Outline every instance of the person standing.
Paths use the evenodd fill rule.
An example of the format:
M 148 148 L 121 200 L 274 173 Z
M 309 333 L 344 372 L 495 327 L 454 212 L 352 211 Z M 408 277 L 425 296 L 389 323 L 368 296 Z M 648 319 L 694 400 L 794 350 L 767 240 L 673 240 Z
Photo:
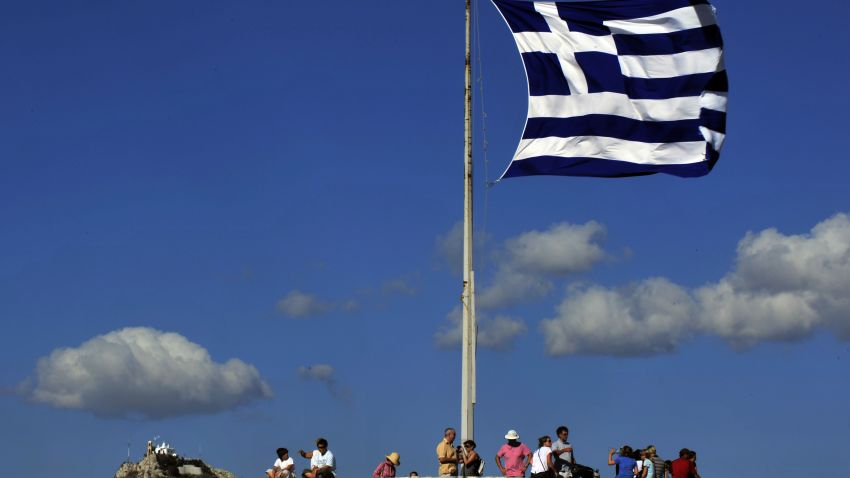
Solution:
M 618 470 L 615 478 L 633 478 L 636 467 L 636 460 L 632 458 L 633 452 L 632 448 L 629 446 L 623 446 L 615 458 L 615 451 L 613 448 L 609 450 L 608 461 L 608 465 L 616 465 Z
M 538 448 L 533 454 L 531 460 L 531 478 L 549 478 L 553 476 L 555 468 L 554 454 L 552 448 L 552 439 L 548 436 L 539 437 L 538 444 Z
M 496 463 L 503 476 L 508 477 L 524 477 L 525 472 L 530 464 L 532 454 L 530 449 L 524 444 L 520 442 L 518 433 L 514 430 L 509 430 L 505 437 L 507 443 L 502 445 L 495 458 Z M 502 463 L 503 456 L 505 461 L 504 466 Z
M 690 450 L 684 448 L 679 451 L 679 458 L 673 461 L 670 467 L 672 478 L 694 478 L 696 475 L 696 470 L 695 463 L 690 460 Z
M 696 462 L 696 458 L 697 454 L 694 450 L 690 450 L 689 453 L 689 458 L 690 460 L 693 464 L 693 478 L 701 478 L 697 468 Z
M 317 438 L 316 443 L 317 449 L 307 453 L 303 450 L 299 450 L 299 453 L 302 457 L 310 459 L 311 469 L 305 469 L 302 473 L 302 478 L 335 478 L 335 458 L 333 454 L 328 448 L 328 443 L 326 439 L 322 438 Z
M 481 458 L 476 451 L 476 443 L 472 440 L 466 440 L 463 444 L 462 456 L 461 460 L 463 464 L 462 469 L 462 476 L 467 477 L 476 477 L 480 475 L 481 465 Z
M 393 452 L 385 456 L 385 460 L 380 463 L 372 473 L 372 478 L 395 478 L 396 474 L 396 468 L 400 463 L 400 458 L 398 452 Z
M 565 476 L 569 476 L 572 469 L 575 465 L 575 458 L 572 445 L 568 442 L 569 434 L 569 429 L 565 426 L 559 426 L 556 431 L 557 439 L 552 445 L 553 454 L 556 456 L 555 465 L 555 469 Z
M 652 463 L 653 467 L 653 476 L 647 478 L 665 478 L 666 474 L 666 467 L 665 460 L 658 456 L 656 447 L 654 445 L 650 445 L 646 447 L 647 458 L 649 458 Z
M 457 476 L 458 455 L 453 443 L 456 436 L 456 431 L 452 428 L 446 428 L 444 432 L 444 437 L 438 444 L 436 448 L 437 459 L 440 464 L 438 471 L 439 476 Z

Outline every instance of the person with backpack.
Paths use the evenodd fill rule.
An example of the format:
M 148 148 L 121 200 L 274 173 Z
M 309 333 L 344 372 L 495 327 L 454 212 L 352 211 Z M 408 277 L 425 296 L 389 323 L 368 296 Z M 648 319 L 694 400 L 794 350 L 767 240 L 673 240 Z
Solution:
M 649 458 L 653 465 L 653 471 L 654 475 L 647 478 L 665 478 L 666 470 L 667 469 L 665 460 L 657 455 L 657 450 L 654 445 L 650 445 L 646 447 L 647 458 Z

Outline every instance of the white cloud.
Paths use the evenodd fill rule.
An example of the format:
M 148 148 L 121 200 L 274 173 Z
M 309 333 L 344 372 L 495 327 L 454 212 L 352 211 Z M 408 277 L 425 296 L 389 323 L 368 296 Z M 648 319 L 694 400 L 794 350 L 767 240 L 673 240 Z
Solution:
M 461 310 L 459 306 L 452 309 L 446 316 L 446 321 L 434 335 L 435 345 L 439 348 L 447 349 L 459 347 L 462 341 L 462 325 Z
M 698 334 L 719 336 L 734 347 L 744 347 L 767 341 L 793 341 L 806 338 L 819 328 L 829 330 L 842 340 L 850 340 L 850 220 L 846 214 L 838 214 L 815 226 L 807 235 L 784 235 L 773 229 L 748 234 L 739 242 L 734 268 L 717 282 L 689 291 L 662 278 L 650 279 L 627 287 L 611 289 L 595 286 L 571 289 L 558 308 L 556 317 L 542 322 L 547 352 L 554 355 L 573 354 L 650 355 L 674 351 L 678 344 Z
M 327 388 L 331 395 L 346 402 L 350 401 L 352 393 L 348 387 L 340 385 L 335 375 L 335 370 L 331 365 L 325 364 L 315 364 L 308 366 L 303 366 L 299 367 L 298 372 L 299 376 L 303 379 L 317 381 L 323 383 Z
M 814 226 L 809 234 L 786 236 L 771 228 L 757 234 L 749 233 L 738 243 L 736 268 L 718 282 L 696 289 L 695 294 L 700 303 L 702 328 L 718 335 L 737 346 L 747 346 L 763 340 L 782 341 L 797 340 L 808 336 L 817 328 L 822 327 L 833 331 L 840 339 L 850 339 L 850 220 L 846 214 L 838 214 Z
M 501 267 L 490 285 L 479 292 L 476 298 L 477 308 L 481 310 L 492 310 L 538 299 L 547 295 L 554 287 L 553 283 L 548 279 L 539 275 L 518 271 L 508 267 Z
M 718 335 L 737 347 L 752 345 L 760 341 L 791 341 L 808 336 L 821 321 L 821 316 L 814 304 L 818 294 L 810 291 L 784 292 L 750 291 L 733 287 L 730 281 L 724 280 L 716 284 L 699 288 L 696 293 L 700 306 L 701 330 Z
M 655 278 L 617 289 L 608 289 L 597 286 L 571 288 L 566 297 L 556 310 L 556 317 L 542 321 L 541 328 L 544 334 L 546 351 L 552 355 L 581 354 L 625 356 L 636 356 L 649 355 L 673 351 L 682 338 L 691 335 L 695 306 L 687 291 L 663 278 Z
M 523 320 L 503 315 L 490 316 L 487 312 L 542 298 L 549 294 L 554 287 L 553 279 L 587 270 L 607 256 L 602 247 L 606 237 L 605 227 L 593 220 L 582 225 L 558 223 L 542 231 L 534 230 L 525 232 L 507 240 L 496 248 L 495 255 L 499 264 L 489 284 L 482 282 L 480 273 L 476 282 L 476 305 L 479 330 L 478 341 L 481 346 L 497 349 L 509 348 L 517 338 L 526 332 L 526 326 Z M 441 348 L 452 348 L 458 346 L 462 340 L 460 307 L 456 307 L 447 316 L 446 321 L 435 335 L 435 344 Z M 460 256 L 462 249 L 462 224 L 458 223 L 447 233 L 437 239 L 438 254 L 453 260 L 460 269 Z
M 524 322 L 520 319 L 504 316 L 497 316 L 492 319 L 478 312 L 476 316 L 478 327 L 478 344 L 483 347 L 499 350 L 505 350 L 510 349 L 516 339 L 526 333 L 527 328 Z M 435 333 L 435 343 L 437 347 L 447 349 L 460 347 L 462 340 L 462 318 L 461 309 L 458 305 L 446 315 L 446 323 Z
M 505 246 L 508 256 L 508 262 L 512 270 L 551 275 L 563 275 L 587 270 L 606 256 L 601 244 L 606 240 L 606 229 L 594 220 L 582 225 L 563 223 L 556 224 L 544 231 L 533 230 L 506 241 Z
M 261 378 L 256 368 L 237 359 L 232 359 L 222 364 L 213 361 L 206 349 L 176 333 L 168 333 L 149 328 L 138 327 L 122 329 L 92 338 L 76 348 L 55 349 L 49 356 L 39 359 L 34 377 L 22 386 L 22 392 L 34 401 L 59 408 L 87 410 L 97 415 L 112 417 L 143 416 L 149 418 L 160 418 L 183 415 L 212 413 L 231 409 L 254 400 L 271 397 L 271 390 Z
M 316 365 L 298 367 L 298 373 L 302 378 L 323 381 L 329 381 L 333 379 L 334 371 L 332 366 L 325 364 L 314 364 Z
M 513 344 L 515 340 L 526 333 L 527 328 L 524 322 L 520 319 L 500 315 L 490 319 L 484 318 L 479 324 L 478 342 L 481 346 L 498 350 L 505 350 L 510 348 Z
M 461 273 L 463 265 L 463 223 L 459 221 L 453 225 L 451 229 L 444 234 L 438 235 L 435 241 L 435 249 L 437 256 L 441 258 L 450 268 L 454 273 Z
M 340 310 L 346 312 L 350 312 L 358 309 L 358 303 L 352 299 L 341 303 L 336 303 L 331 301 L 323 300 L 312 294 L 305 293 L 298 290 L 292 290 L 285 297 L 279 300 L 276 306 L 277 310 L 282 314 L 291 318 L 305 318 L 318 316 L 336 310 Z
M 575 225 L 564 223 L 555 224 L 545 231 L 528 231 L 506 241 L 498 253 L 500 265 L 490 285 L 481 290 L 477 298 L 477 306 L 482 309 L 495 309 L 533 300 L 546 296 L 554 288 L 551 277 L 559 277 L 588 270 L 595 264 L 607 256 L 602 248 L 606 235 L 605 227 L 594 221 L 581 225 Z

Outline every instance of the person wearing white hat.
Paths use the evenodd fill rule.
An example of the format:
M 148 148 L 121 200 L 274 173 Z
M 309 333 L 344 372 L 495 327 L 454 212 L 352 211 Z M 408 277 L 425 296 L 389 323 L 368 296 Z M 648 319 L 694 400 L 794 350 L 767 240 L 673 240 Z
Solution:
M 519 441 L 519 434 L 512 428 L 505 436 L 507 443 L 502 446 L 497 453 L 495 460 L 498 467 L 505 478 L 516 478 L 525 476 L 525 472 L 531 462 L 532 452 L 527 446 Z M 503 456 L 505 461 L 503 466 L 502 460 Z
M 396 475 L 396 468 L 400 463 L 400 458 L 398 452 L 393 452 L 385 456 L 385 460 L 380 463 L 372 473 L 372 478 L 394 478 Z

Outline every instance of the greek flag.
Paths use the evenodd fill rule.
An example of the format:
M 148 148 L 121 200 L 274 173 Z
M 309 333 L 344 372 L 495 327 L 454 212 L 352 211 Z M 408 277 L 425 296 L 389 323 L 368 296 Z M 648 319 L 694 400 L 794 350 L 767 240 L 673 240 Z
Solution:
M 618 177 L 665 173 L 685 177 L 703 176 L 713 168 L 724 140 L 728 84 L 723 59 L 723 44 L 714 9 L 706 0 L 609 0 L 570 2 L 534 2 L 510 0 L 493 0 L 513 33 L 525 67 L 529 92 L 528 118 L 515 157 L 501 177 L 548 175 Z

